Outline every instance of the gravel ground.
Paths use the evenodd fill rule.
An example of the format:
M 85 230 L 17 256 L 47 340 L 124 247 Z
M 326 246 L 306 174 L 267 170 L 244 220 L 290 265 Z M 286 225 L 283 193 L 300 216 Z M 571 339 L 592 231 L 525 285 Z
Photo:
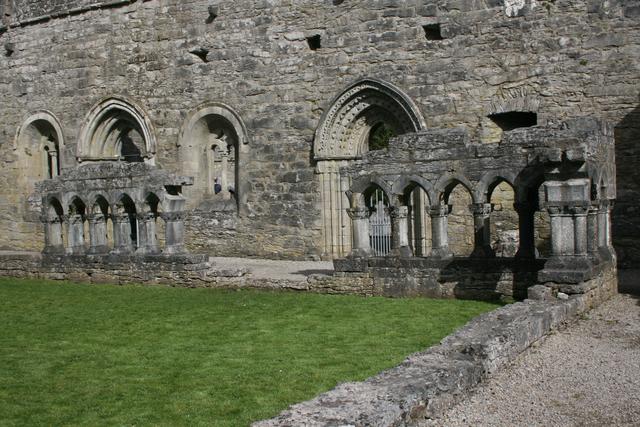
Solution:
M 479 387 L 473 395 L 450 410 L 443 419 L 425 422 L 422 426 L 640 426 L 640 297 L 620 294 L 562 330 L 554 332 L 541 342 L 537 343 L 519 357 L 515 362 Z

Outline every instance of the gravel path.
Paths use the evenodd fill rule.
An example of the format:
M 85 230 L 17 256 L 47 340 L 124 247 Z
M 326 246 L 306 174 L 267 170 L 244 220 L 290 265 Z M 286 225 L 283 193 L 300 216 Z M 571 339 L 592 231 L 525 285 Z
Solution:
M 442 420 L 424 422 L 422 426 L 640 426 L 640 298 L 621 294 L 581 318 L 578 322 L 552 334 L 521 355 L 511 366 L 503 370 L 477 389 L 473 395 L 453 408 Z

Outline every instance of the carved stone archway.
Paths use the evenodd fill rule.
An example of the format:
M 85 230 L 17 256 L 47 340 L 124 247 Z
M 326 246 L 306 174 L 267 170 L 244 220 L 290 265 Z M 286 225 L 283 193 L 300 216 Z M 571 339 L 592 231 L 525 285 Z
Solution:
M 361 157 L 368 149 L 368 141 L 371 130 L 380 123 L 385 123 L 397 135 L 418 131 L 426 127 L 423 117 L 414 102 L 398 88 L 386 82 L 376 79 L 368 78 L 358 80 L 350 85 L 334 98 L 320 120 L 314 139 L 314 158 L 317 163 L 316 171 L 319 176 L 323 242 L 323 257 L 328 259 L 346 256 L 350 252 L 352 241 L 351 224 L 346 212 L 348 204 L 345 193 L 351 184 L 340 177 L 340 168 Z

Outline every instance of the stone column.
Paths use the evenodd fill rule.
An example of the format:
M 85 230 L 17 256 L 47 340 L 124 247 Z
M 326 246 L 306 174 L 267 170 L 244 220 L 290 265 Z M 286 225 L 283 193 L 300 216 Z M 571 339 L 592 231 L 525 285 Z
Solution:
M 547 209 L 550 216 L 551 232 L 551 257 L 557 257 L 569 255 L 573 255 L 575 248 L 575 228 L 573 219 L 569 213 L 568 215 L 563 206 L 548 206 Z
M 131 237 L 131 224 L 130 215 L 127 213 L 112 214 L 113 227 L 114 229 L 114 244 L 113 253 L 122 254 L 132 253 L 134 249 Z
M 392 246 L 391 254 L 395 256 L 407 257 L 411 257 L 413 254 L 409 244 L 408 221 L 408 206 L 392 206 L 389 210 L 389 214 L 391 219 L 392 235 Z
M 152 212 L 148 212 L 138 215 L 138 246 L 137 253 L 150 254 L 158 254 L 160 251 L 158 244 L 156 232 L 156 215 Z
M 599 210 L 597 205 L 590 205 L 587 214 L 587 251 L 590 256 L 595 256 L 598 251 L 598 212 Z
M 53 149 L 48 152 L 49 156 L 49 159 L 48 159 L 50 167 L 51 173 L 51 177 L 53 178 L 57 177 L 59 173 L 58 168 L 58 154 L 54 147 Z
M 347 209 L 347 213 L 351 219 L 353 234 L 353 240 L 352 249 L 350 255 L 354 257 L 370 256 L 372 252 L 371 250 L 369 232 L 369 219 L 371 212 L 368 208 L 364 207 L 354 208 Z
M 62 232 L 63 234 L 62 225 L 62 218 L 58 216 L 49 217 L 44 215 L 41 219 L 45 226 L 45 246 L 42 253 L 49 254 L 64 254 L 64 246 Z
M 84 237 L 84 219 L 83 215 L 77 214 L 74 214 L 66 216 L 68 235 L 68 246 L 67 250 L 69 254 L 85 254 Z
M 107 219 L 105 215 L 101 213 L 91 214 L 87 217 L 89 223 L 89 246 L 88 253 L 93 254 L 102 254 L 108 252 L 107 231 Z
M 435 257 L 440 257 L 444 258 L 453 256 L 449 248 L 448 239 L 448 224 L 447 217 L 451 210 L 451 205 L 440 205 L 435 207 L 430 208 L 429 213 L 431 218 L 432 234 L 432 246 L 431 255 Z
M 489 203 L 478 203 L 470 205 L 470 206 L 474 219 L 474 249 L 471 255 L 473 257 L 490 257 L 495 256 L 495 253 L 491 247 L 490 236 L 490 215 L 492 211 L 492 205 Z
M 573 218 L 574 232 L 574 255 L 579 256 L 586 256 L 588 251 L 587 244 L 587 238 L 588 234 L 587 229 L 587 220 L 588 208 L 585 206 L 570 206 L 570 212 Z
M 518 202 L 514 204 L 514 210 L 518 213 L 519 229 L 518 227 L 519 236 L 518 249 L 515 256 L 521 258 L 535 258 L 536 254 L 535 243 L 535 233 L 534 221 L 535 205 L 530 202 Z
M 165 222 L 165 252 L 171 254 L 183 253 L 186 252 L 184 245 L 184 229 L 183 212 L 167 212 L 160 215 Z

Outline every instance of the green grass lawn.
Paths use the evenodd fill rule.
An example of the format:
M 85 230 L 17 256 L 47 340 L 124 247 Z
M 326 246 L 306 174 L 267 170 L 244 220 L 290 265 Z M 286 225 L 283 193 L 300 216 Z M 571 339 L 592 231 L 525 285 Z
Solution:
M 406 355 L 434 344 L 476 315 L 497 307 L 489 303 L 449 300 L 367 298 L 293 293 L 92 285 L 0 279 L 0 425 L 247 425 L 251 421 L 273 416 L 293 403 L 308 399 L 344 381 L 360 380 L 400 363 Z

